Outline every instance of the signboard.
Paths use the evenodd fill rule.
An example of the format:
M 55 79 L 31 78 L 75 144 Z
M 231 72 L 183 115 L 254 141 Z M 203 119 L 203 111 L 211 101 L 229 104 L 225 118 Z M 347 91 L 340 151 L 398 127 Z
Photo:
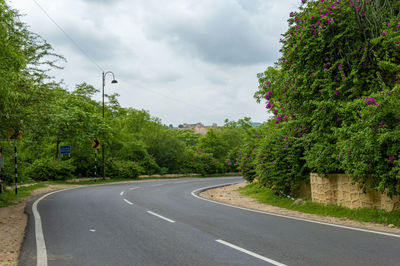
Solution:
M 71 146 L 60 146 L 60 153 L 63 154 L 70 154 L 71 152 Z
M 18 127 L 13 127 L 9 129 L 8 138 L 10 140 L 21 140 L 22 138 L 22 134 L 20 132 Z
M 101 142 L 99 138 L 95 139 L 92 143 L 92 148 L 95 149 L 100 149 L 101 145 L 100 144 Z

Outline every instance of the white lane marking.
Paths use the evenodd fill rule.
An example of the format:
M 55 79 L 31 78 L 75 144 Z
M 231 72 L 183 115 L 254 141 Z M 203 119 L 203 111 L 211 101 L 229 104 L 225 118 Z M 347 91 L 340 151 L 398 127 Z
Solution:
M 274 265 L 281 266 L 287 266 L 284 264 L 280 263 L 276 261 L 260 255 L 251 251 L 244 249 L 238 246 L 232 244 L 228 242 L 218 239 L 219 240 L 214 240 L 217 242 L 232 248 L 237 250 L 254 257 L 267 262 Z
M 35 226 L 36 247 L 37 249 L 37 266 L 47 266 L 47 253 L 45 241 L 42 227 L 41 218 L 37 208 L 38 203 L 43 199 L 52 194 L 67 190 L 74 189 L 72 188 L 68 189 L 65 189 L 51 192 L 47 194 L 46 194 L 35 201 L 32 206 L 32 211 L 34 216 Z
M 97 230 L 93 229 L 88 230 L 91 232 L 95 232 Z
M 248 211 L 258 213 L 274 216 L 279 217 L 307 222 L 318 224 L 346 229 L 377 234 L 388 236 L 390 236 L 400 238 L 400 234 L 395 234 L 377 231 L 366 229 L 359 228 L 347 226 L 334 224 L 312 220 L 301 218 L 289 216 L 278 214 L 261 211 L 250 209 L 243 207 L 236 206 L 203 198 L 197 195 L 196 193 L 200 191 L 227 185 L 236 184 L 237 182 L 235 183 L 229 183 L 216 186 L 212 186 L 200 188 L 195 190 L 191 192 L 191 195 L 199 199 L 217 204 Z
M 132 190 L 140 188 L 141 187 L 131 187 L 133 188 L 129 188 L 129 190 Z
M 175 221 L 160 215 L 150 211 L 148 211 L 146 212 L 155 216 L 165 220 L 171 223 L 175 223 Z
M 165 184 L 155 184 L 153 185 L 150 186 L 153 187 L 164 185 Z
M 133 205 L 133 203 L 125 199 L 123 200 L 130 205 Z
M 120 196 L 123 196 L 124 192 L 123 190 L 120 194 Z

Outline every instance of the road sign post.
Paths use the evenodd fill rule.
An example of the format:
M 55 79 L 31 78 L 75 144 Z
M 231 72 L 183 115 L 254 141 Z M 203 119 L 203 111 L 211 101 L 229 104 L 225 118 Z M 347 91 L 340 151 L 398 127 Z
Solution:
M 97 149 L 94 149 L 95 157 L 94 173 L 95 179 L 94 177 L 94 182 L 96 182 L 97 174 Z
M 3 191 L 2 184 L 3 181 L 2 180 L 2 174 L 4 166 L 4 157 L 2 155 L 2 146 L 0 146 L 0 193 L 4 192 Z
M 15 170 L 15 180 L 14 178 L 15 186 L 15 194 L 19 193 L 18 192 L 18 180 L 17 163 L 17 139 L 15 139 L 14 142 L 14 154 Z
M 98 148 L 99 150 L 101 146 L 100 144 L 101 142 L 99 138 L 95 138 L 97 139 L 93 140 L 92 145 L 91 145 L 95 152 L 95 172 L 94 170 L 95 177 L 94 181 L 96 182 L 97 174 L 97 154 Z
M 20 131 L 20 126 L 18 125 L 14 125 L 16 126 L 11 127 L 9 131 L 8 138 L 10 140 L 14 140 L 14 153 L 15 175 L 14 181 L 15 183 L 15 192 L 17 195 L 18 191 L 18 180 L 17 161 L 17 140 L 21 140 L 22 139 L 22 135 Z

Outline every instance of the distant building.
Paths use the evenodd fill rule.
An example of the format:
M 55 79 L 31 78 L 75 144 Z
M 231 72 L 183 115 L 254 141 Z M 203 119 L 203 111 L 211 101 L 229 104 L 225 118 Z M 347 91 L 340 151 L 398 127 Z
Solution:
M 176 128 L 174 129 L 182 130 L 186 129 L 190 129 L 194 131 L 194 133 L 199 133 L 197 134 L 205 135 L 209 129 L 214 128 L 212 129 L 217 129 L 217 127 L 218 127 L 216 123 L 214 123 L 210 126 L 204 126 L 201 122 L 194 124 L 188 124 L 184 123 L 183 125 L 180 125 Z

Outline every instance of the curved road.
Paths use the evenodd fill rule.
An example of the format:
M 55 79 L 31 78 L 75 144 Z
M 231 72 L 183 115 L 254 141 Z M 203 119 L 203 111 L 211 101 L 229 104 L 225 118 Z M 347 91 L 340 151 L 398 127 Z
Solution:
M 226 206 L 197 198 L 191 192 L 200 188 L 241 181 L 240 177 L 188 179 L 130 183 L 85 187 L 63 191 L 49 195 L 37 203 L 37 209 L 41 219 L 47 258 L 41 265 L 109 265 L 400 265 L 400 237 L 396 235 L 387 235 L 353 230 L 270 215 Z M 20 265 L 37 265 L 37 253 L 34 215 L 30 215 L 26 236 L 20 258 Z M 27 212 L 32 214 L 32 206 L 28 206 Z

